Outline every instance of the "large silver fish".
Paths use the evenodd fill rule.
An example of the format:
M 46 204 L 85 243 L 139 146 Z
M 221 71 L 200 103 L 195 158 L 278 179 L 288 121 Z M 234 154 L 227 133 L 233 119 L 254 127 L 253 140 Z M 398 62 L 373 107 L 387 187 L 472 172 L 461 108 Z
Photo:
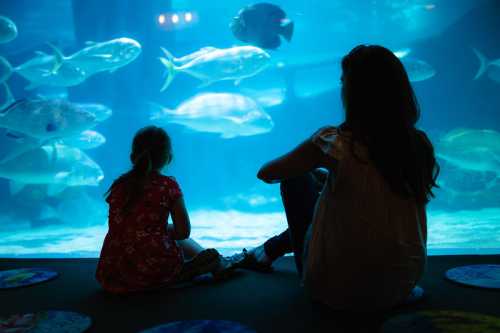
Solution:
M 446 134 L 440 139 L 436 145 L 436 155 L 447 162 L 456 167 L 463 170 L 484 173 L 488 172 L 496 175 L 496 179 L 500 179 L 500 133 L 494 130 L 488 129 L 477 129 L 459 128 L 451 131 Z
M 133 39 L 123 37 L 104 42 L 86 42 L 87 46 L 81 50 L 68 57 L 64 57 L 63 53 L 55 49 L 58 56 L 57 62 L 62 64 L 67 63 L 85 72 L 87 76 L 106 71 L 113 72 L 122 67 L 126 66 L 137 58 L 140 54 L 142 49 L 140 43 Z
M 30 90 L 42 85 L 64 87 L 68 87 L 77 85 L 83 82 L 91 76 L 99 72 L 107 71 L 112 72 L 128 64 L 137 58 L 141 52 L 141 45 L 136 41 L 129 38 L 118 38 L 103 43 L 87 42 L 87 47 L 69 56 L 65 56 L 58 48 L 49 44 L 55 53 L 51 55 L 37 50 L 35 57 L 20 65 L 14 68 L 9 65 L 3 76 L 4 80 L 9 77 L 12 71 L 22 76 L 31 83 L 26 89 Z M 6 67 L 5 64 L 0 64 L 0 67 Z
M 494 81 L 500 83 L 500 58 L 493 60 L 488 59 L 485 55 L 478 50 L 474 48 L 472 49 L 479 60 L 480 64 L 479 68 L 474 78 L 474 80 L 478 79 L 486 73 L 489 78 Z
M 97 124 L 96 117 L 92 114 L 84 110 L 65 100 L 24 99 L 15 102 L 5 109 L 0 111 L 0 126 L 9 130 L 14 133 L 20 133 L 41 140 L 46 140 L 59 138 L 76 135 L 83 131 L 91 128 Z
M 94 115 L 96 119 L 96 121 L 101 122 L 105 121 L 106 120 L 112 116 L 112 109 L 111 109 L 105 105 L 96 103 L 76 103 L 75 106 L 84 110 Z
M 24 89 L 31 90 L 43 85 L 47 86 L 68 87 L 77 85 L 85 81 L 88 77 L 87 73 L 81 69 L 72 65 L 64 63 L 58 64 L 56 56 L 47 54 L 38 50 L 35 57 L 20 65 L 14 68 L 9 65 L 7 73 L 9 73 L 3 76 L 5 81 L 13 72 L 20 75 L 31 83 Z
M 225 139 L 241 136 L 250 136 L 267 133 L 271 131 L 274 125 L 270 116 L 250 98 L 239 94 L 221 93 L 203 93 L 195 96 L 182 103 L 176 110 L 170 110 L 154 104 L 151 107 L 151 115 L 150 120 L 160 125 L 171 123 L 183 125 L 193 130 L 201 132 L 216 133 Z
M 78 148 L 84 150 L 94 149 L 102 145 L 106 142 L 106 138 L 101 134 L 95 131 L 91 130 L 87 130 L 75 136 L 67 137 L 58 140 L 59 143 L 63 145 Z
M 55 193 L 60 191 L 69 186 L 98 186 L 104 177 L 102 169 L 92 159 L 79 149 L 60 145 L 53 144 L 44 146 L 25 152 L 17 157 L 0 164 L 0 177 L 14 181 L 11 185 L 11 192 L 15 193 L 21 190 L 24 185 L 29 184 L 45 184 L 49 185 L 49 192 Z
M 160 60 L 167 70 L 166 78 L 161 91 L 163 91 L 168 88 L 177 73 L 182 72 L 190 75 L 202 81 L 205 86 L 217 81 L 226 80 L 233 80 L 237 82 L 245 78 L 254 76 L 263 70 L 269 65 L 270 55 L 265 51 L 257 47 L 251 46 L 239 46 L 235 47 L 222 49 L 205 49 L 205 51 L 199 50 L 196 56 L 189 56 L 190 61 L 179 66 L 174 65 L 174 59 L 169 52 L 164 49 L 165 57 L 160 57 Z

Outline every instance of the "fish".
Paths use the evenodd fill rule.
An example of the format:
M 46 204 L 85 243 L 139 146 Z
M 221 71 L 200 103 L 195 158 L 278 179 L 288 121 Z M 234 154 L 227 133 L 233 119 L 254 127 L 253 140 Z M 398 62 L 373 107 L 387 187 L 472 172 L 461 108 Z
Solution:
M 106 120 L 112 116 L 112 109 L 111 109 L 105 105 L 96 103 L 75 103 L 74 105 L 78 108 L 82 109 L 86 111 L 94 116 L 97 122 L 102 122 Z
M 494 81 L 500 83 L 500 58 L 494 60 L 490 60 L 481 52 L 477 49 L 473 47 L 473 51 L 479 60 L 480 65 L 476 74 L 474 80 L 478 79 L 486 73 L 489 78 Z
M 129 64 L 137 58 L 142 53 L 142 48 L 139 42 L 130 38 L 123 37 L 103 42 L 86 41 L 86 47 L 70 56 L 66 58 L 61 51 L 55 48 L 55 52 L 57 59 L 56 70 L 59 65 L 66 63 L 81 70 L 90 76 L 100 72 L 108 71 L 112 73 L 118 69 Z
M 97 124 L 95 116 L 89 112 L 84 110 L 65 100 L 24 99 L 15 102 L 5 109 L 0 111 L 0 126 L 14 132 L 19 132 L 42 141 L 76 135 L 95 126 Z
M 18 33 L 17 27 L 15 23 L 10 19 L 9 18 L 4 16 L 0 16 L 0 44 L 7 43 L 13 40 L 17 37 Z
M 97 73 L 106 71 L 113 72 L 135 60 L 141 54 L 141 45 L 135 40 L 128 38 L 120 38 L 101 43 L 91 42 L 87 42 L 87 46 L 81 50 L 69 56 L 65 56 L 60 49 L 48 43 L 54 54 L 48 54 L 38 50 L 35 57 L 20 65 L 14 68 L 10 65 L 5 67 L 10 68 L 10 73 L 14 72 L 22 76 L 30 82 L 26 89 L 31 90 L 43 85 L 62 87 L 69 87 L 79 85 L 93 75 Z
M 230 25 L 230 28 L 234 36 L 239 40 L 264 49 L 277 49 L 281 44 L 281 36 L 290 42 L 292 38 L 294 29 L 294 23 L 289 19 L 284 11 L 279 7 L 273 4 L 267 3 L 256 3 L 258 4 L 249 5 L 241 9 L 236 17 L 234 17 Z
M 179 124 L 199 132 L 215 133 L 219 134 L 221 138 L 228 139 L 243 136 L 250 136 L 267 133 L 271 131 L 274 125 L 270 116 L 253 100 L 241 94 L 225 93 L 202 93 L 194 96 L 184 102 L 174 110 L 168 109 L 156 104 L 151 104 L 150 113 L 150 120 L 160 125 L 172 124 Z
M 188 63 L 193 60 L 199 57 L 219 49 L 217 48 L 209 46 L 200 49 L 194 52 L 179 58 L 176 58 L 169 53 L 169 51 L 162 47 L 161 48 L 164 54 L 167 55 L 167 58 L 171 59 L 176 65 L 181 66 Z
M 171 83 L 177 73 L 182 72 L 192 76 L 202 81 L 202 86 L 207 86 L 215 82 L 223 80 L 234 80 L 237 84 L 242 80 L 256 75 L 262 71 L 269 65 L 270 59 L 270 55 L 265 51 L 257 47 L 251 46 L 238 46 L 236 47 L 221 49 L 216 49 L 192 58 L 192 60 L 180 66 L 176 66 L 170 52 L 162 48 L 165 57 L 159 58 L 166 69 L 166 79 L 160 91 L 166 90 Z
M 49 195 L 53 195 L 62 191 L 67 187 L 78 186 L 98 186 L 104 178 L 104 174 L 99 165 L 80 149 L 57 144 L 53 144 L 42 146 L 24 153 L 12 159 L 0 164 L 0 177 L 11 180 L 10 187 L 11 193 L 15 194 L 22 190 L 27 184 L 32 185 L 47 184 Z
M 10 132 L 9 130 L 0 127 L 0 163 L 2 163 L 18 156 L 41 145 L 39 140 L 25 135 L 21 133 Z
M 424 81 L 429 79 L 433 77 L 436 73 L 435 69 L 428 63 L 423 60 L 410 57 L 404 57 L 401 61 L 407 72 L 410 82 L 415 82 Z
M 91 130 L 86 130 L 75 136 L 62 138 L 63 139 L 58 140 L 58 143 L 67 146 L 75 147 L 83 150 L 87 150 L 96 148 L 102 145 L 106 142 L 106 138 L 101 134 L 95 131 Z
M 491 129 L 480 129 L 458 128 L 448 132 L 440 138 L 436 145 L 436 155 L 437 157 L 462 170 L 483 173 L 491 173 L 496 176 L 488 187 L 492 186 L 497 182 L 500 177 L 500 133 Z
M 9 77 L 11 73 L 16 73 L 30 82 L 30 84 L 24 89 L 28 90 L 32 90 L 40 86 L 69 87 L 78 85 L 85 81 L 90 76 L 80 68 L 66 63 L 58 65 L 56 56 L 45 53 L 41 51 L 37 51 L 35 57 L 20 65 L 13 68 L 9 64 L 10 70 Z
M 399 58 L 406 70 L 410 82 L 415 82 L 424 81 L 429 79 L 433 77 L 436 73 L 435 69 L 431 65 L 425 61 L 408 55 L 413 51 L 409 48 L 405 48 L 393 52 L 395 56 Z

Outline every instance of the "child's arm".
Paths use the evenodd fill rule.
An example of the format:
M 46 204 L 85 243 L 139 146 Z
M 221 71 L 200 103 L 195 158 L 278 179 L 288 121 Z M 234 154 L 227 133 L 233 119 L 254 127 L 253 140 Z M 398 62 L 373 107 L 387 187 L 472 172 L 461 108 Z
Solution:
M 327 156 L 317 145 L 313 143 L 312 138 L 310 138 L 288 153 L 280 157 L 265 164 L 258 172 L 257 177 L 267 183 L 274 183 L 288 178 L 292 178 L 321 167 L 331 170 L 334 168 L 335 161 Z
M 171 212 L 172 216 L 173 226 L 173 234 L 175 240 L 181 240 L 189 238 L 191 229 L 190 219 L 182 196 L 177 199 L 174 205 Z

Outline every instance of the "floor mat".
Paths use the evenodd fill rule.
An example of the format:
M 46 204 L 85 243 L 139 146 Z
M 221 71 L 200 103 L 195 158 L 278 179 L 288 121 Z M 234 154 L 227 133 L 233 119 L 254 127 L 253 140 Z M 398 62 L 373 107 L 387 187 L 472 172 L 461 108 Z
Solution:
M 0 272 L 0 289 L 7 289 L 27 286 L 36 284 L 47 281 L 53 279 L 58 276 L 57 272 L 51 270 L 38 268 L 21 268 L 23 269 L 5 270 Z
M 451 269 L 446 272 L 446 278 L 452 281 L 460 284 L 482 288 L 496 289 L 500 289 L 500 265 L 472 265 L 468 266 L 464 266 L 458 267 Z
M 444 310 L 438 311 L 424 311 L 398 316 L 390 319 L 384 323 L 382 333 L 398 333 L 402 332 L 409 333 L 470 333 L 474 332 L 481 333 L 500 333 L 500 318 L 476 313 Z
M 24 332 L 35 333 L 80 333 L 86 331 L 91 325 L 92 322 L 89 316 L 73 312 L 61 311 L 42 311 L 42 312 L 19 314 L 4 318 L 0 318 L 0 332 L 13 332 L 20 333 Z

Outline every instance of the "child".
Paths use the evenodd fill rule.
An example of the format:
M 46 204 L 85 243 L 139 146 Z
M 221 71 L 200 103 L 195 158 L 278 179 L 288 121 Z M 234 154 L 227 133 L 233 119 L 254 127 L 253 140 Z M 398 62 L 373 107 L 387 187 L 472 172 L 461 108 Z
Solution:
M 424 273 L 426 262 L 427 223 L 426 218 L 426 205 L 432 197 L 439 169 L 432 145 L 424 132 L 414 127 L 420 115 L 418 104 L 403 65 L 391 51 L 383 47 L 360 45 L 342 59 L 342 100 L 345 112 L 345 121 L 338 127 L 328 126 L 320 129 L 292 151 L 264 165 L 257 176 L 267 183 L 280 182 L 288 229 L 256 248 L 242 253 L 245 259 L 240 263 L 240 267 L 269 271 L 274 260 L 287 253 L 294 252 L 297 269 L 311 298 L 334 309 L 360 311 L 390 308 L 405 301 Z M 329 170 L 321 193 L 317 190 L 318 168 Z
M 160 173 L 161 169 L 172 161 L 172 151 L 170 139 L 165 130 L 152 126 L 140 129 L 134 138 L 130 158 L 133 165 L 132 169 L 115 180 L 106 194 L 109 205 L 109 230 L 104 241 L 95 277 L 105 290 L 116 293 L 124 293 L 151 289 L 191 279 L 197 275 L 210 272 L 219 276 L 228 270 L 227 263 L 215 249 L 204 249 L 190 238 L 190 222 L 181 191 L 174 178 L 165 176 Z M 166 226 L 170 213 L 174 224 Z

